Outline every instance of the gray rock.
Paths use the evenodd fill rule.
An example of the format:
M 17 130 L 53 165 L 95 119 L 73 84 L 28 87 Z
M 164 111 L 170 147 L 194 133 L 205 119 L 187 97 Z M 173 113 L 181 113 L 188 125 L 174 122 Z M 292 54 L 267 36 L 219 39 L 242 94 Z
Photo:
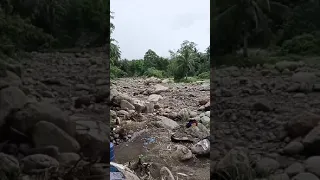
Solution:
M 22 84 L 22 82 L 19 76 L 15 73 L 11 71 L 5 71 L 6 76 L 4 78 L 0 78 L 2 79 L 2 81 L 6 82 L 9 86 L 20 87 Z
M 170 129 L 174 129 L 180 126 L 179 125 L 179 124 L 171 119 L 168 118 L 163 116 L 157 116 L 158 121 L 155 122 L 158 127 L 162 127 Z
M 53 145 L 58 147 L 61 152 L 76 152 L 80 149 L 80 145 L 79 144 L 76 140 L 61 129 L 57 126 L 52 123 L 44 121 L 39 121 L 34 127 L 32 133 L 32 138 L 34 143 L 36 147 L 43 147 Z
M 175 156 L 178 160 L 183 161 L 190 160 L 193 156 L 191 150 L 185 146 L 181 145 L 177 145 L 175 148 L 175 151 L 173 152 L 174 158 Z
M 59 162 L 55 159 L 49 156 L 41 154 L 36 154 L 28 156 L 27 156 L 22 159 L 21 161 L 21 165 L 22 171 L 28 174 L 31 173 L 38 173 L 45 170 L 49 168 L 59 167 Z
M 320 116 L 312 113 L 306 112 L 304 112 L 300 114 L 290 119 L 290 120 L 286 126 L 286 130 L 288 131 L 289 136 L 294 138 L 297 137 L 306 135 L 309 131 L 313 129 L 320 121 Z
M 306 151 L 312 154 L 317 154 L 320 152 L 318 151 L 320 148 L 320 125 L 318 125 L 308 133 L 302 141 L 302 142 L 305 147 Z
M 134 99 L 132 104 L 135 108 L 135 110 L 139 113 L 143 112 L 146 108 L 146 104 L 142 101 L 135 99 Z M 149 106 L 149 111 L 151 111 L 151 109 L 153 113 L 153 104 L 154 103 L 151 103 L 149 104 L 150 108 Z
M 61 153 L 57 158 L 57 159 L 61 165 L 73 165 L 78 161 L 80 160 L 80 155 L 79 155 L 75 153 Z
M 269 180 L 290 180 L 290 177 L 285 173 L 281 173 L 283 174 L 278 174 L 270 176 Z
M 276 161 L 276 160 L 269 158 L 264 158 L 260 160 L 256 163 L 256 172 L 263 175 L 266 175 L 274 173 L 280 166 L 279 162 Z
M 154 108 L 155 106 L 153 102 L 148 102 L 150 103 L 146 103 L 145 106 L 144 111 L 142 112 L 149 113 L 153 113 L 154 112 Z
M 121 100 L 120 103 L 120 107 L 125 110 L 134 110 L 135 108 L 135 106 L 131 104 L 131 103 L 126 100 Z
M 289 155 L 293 155 L 298 154 L 302 152 L 304 148 L 303 144 L 301 142 L 293 141 L 289 143 L 283 150 L 283 152 Z
M 301 163 L 295 162 L 297 163 L 294 163 L 285 169 L 285 172 L 291 177 L 303 172 L 304 172 L 304 167 Z
M 28 155 L 39 154 L 44 154 L 50 156 L 54 158 L 57 158 L 60 152 L 59 153 L 59 148 L 56 146 L 49 145 L 51 146 L 47 146 L 38 148 L 32 148 L 24 150 L 24 153 Z
M 156 84 L 154 87 L 154 91 L 153 89 L 152 94 L 159 94 L 163 92 L 165 92 L 169 90 L 169 88 L 164 86 L 160 84 Z
M 31 103 L 27 104 L 24 108 L 19 111 L 15 113 L 11 119 L 11 123 L 13 127 L 22 132 L 26 132 L 32 128 L 37 122 L 41 121 L 45 121 L 50 122 L 54 124 L 72 136 L 75 134 L 75 126 L 74 122 L 70 121 L 70 120 L 66 113 L 62 111 L 53 105 L 50 104 L 46 102 L 43 102 L 39 103 Z
M 180 110 L 178 114 L 180 120 L 182 120 L 184 122 L 189 120 L 190 116 L 190 110 L 186 108 L 184 108 Z
M 149 94 L 148 101 L 153 102 L 157 102 L 162 99 L 164 98 L 160 95 L 156 94 L 151 94 L 150 96 Z
M 277 62 L 275 65 L 275 68 L 280 71 L 282 71 L 286 69 L 293 71 L 293 70 L 297 69 L 300 65 L 300 63 L 299 62 L 291 61 L 279 61 L 281 62 Z
M 209 126 L 210 124 L 210 117 L 206 116 L 202 116 L 200 119 L 200 122 L 206 126 Z
M 24 92 L 17 87 L 6 87 L 8 88 L 1 89 L 0 92 L 0 126 L 1 126 L 5 123 L 5 119 L 9 114 L 12 110 L 17 110 L 24 107 L 24 106 L 28 101 L 28 99 Z
M 297 175 L 292 178 L 292 180 L 319 180 L 319 178 L 313 174 L 311 173 L 301 173 Z
M 293 82 L 304 83 L 314 83 L 316 81 L 317 77 L 314 73 L 306 72 L 299 72 L 292 75 L 292 80 Z
M 307 172 L 309 172 L 315 174 L 316 176 L 320 176 L 320 156 L 312 156 L 314 157 L 309 157 L 305 162 L 306 173 Z
M 86 117 L 81 118 L 77 119 L 77 125 L 76 138 L 79 143 L 81 146 L 82 152 L 83 152 L 85 156 L 90 157 L 94 154 L 107 154 L 109 153 L 109 149 L 107 145 L 105 144 L 109 144 L 110 140 L 109 138 L 110 130 L 109 126 L 102 122 L 97 120 L 93 121 L 90 121 L 86 120 Z M 104 161 L 108 162 L 110 160 L 108 159 L 102 159 L 103 163 Z M 100 153 L 98 152 L 96 151 L 100 151 Z

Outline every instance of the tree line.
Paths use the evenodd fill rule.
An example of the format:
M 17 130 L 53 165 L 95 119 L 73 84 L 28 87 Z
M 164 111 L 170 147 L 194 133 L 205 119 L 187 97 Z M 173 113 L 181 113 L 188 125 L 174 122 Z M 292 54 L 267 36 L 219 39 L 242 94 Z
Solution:
M 320 11 L 319 0 L 294 0 L 290 1 L 286 0 L 218 0 L 214 2 L 214 9 L 211 10 L 213 14 L 213 18 L 211 18 L 211 32 L 212 36 L 211 45 L 212 55 L 216 65 L 220 65 L 226 63 L 222 57 L 219 62 L 219 57 L 233 54 L 240 49 L 242 49 L 242 58 L 249 58 L 248 48 L 260 48 L 274 51 L 281 55 L 295 54 L 304 55 L 319 55 L 320 51 L 320 23 L 319 19 Z
M 143 59 L 134 59 L 130 60 L 126 59 L 121 59 L 121 51 L 115 39 L 111 38 L 110 49 L 110 55 L 111 67 L 110 71 L 112 78 L 121 77 L 129 77 L 148 76 L 152 76 L 161 78 L 168 77 L 172 77 L 178 81 L 184 80 L 188 80 L 188 77 L 194 77 L 198 79 L 208 79 L 210 76 L 210 46 L 203 52 L 199 51 L 196 44 L 187 40 L 183 41 L 179 49 L 176 51 L 169 50 L 170 57 L 163 57 L 159 56 L 156 52 L 150 49 L 145 53 Z M 111 20 L 110 27 L 111 37 L 115 27 Z M 113 13 L 111 13 L 111 19 L 113 19 Z
M 0 53 L 9 54 L 9 55 L 19 50 L 30 51 L 52 48 L 88 47 L 100 46 L 104 45 L 108 42 L 109 36 L 109 9 L 110 5 L 109 1 L 101 0 L 40 0 L 1 0 L 0 5 Z

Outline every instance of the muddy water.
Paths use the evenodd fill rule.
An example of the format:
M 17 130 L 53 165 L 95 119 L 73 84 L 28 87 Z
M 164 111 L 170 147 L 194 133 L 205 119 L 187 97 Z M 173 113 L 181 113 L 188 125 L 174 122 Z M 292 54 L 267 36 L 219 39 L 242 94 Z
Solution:
M 135 160 L 135 161 L 138 160 L 140 154 L 141 155 L 145 155 L 148 153 L 148 149 L 152 149 L 155 145 L 156 144 L 144 144 L 146 143 L 146 139 L 150 138 L 150 136 L 148 132 L 143 132 L 136 136 L 131 141 L 123 143 L 115 147 L 115 161 L 118 163 L 124 163 Z

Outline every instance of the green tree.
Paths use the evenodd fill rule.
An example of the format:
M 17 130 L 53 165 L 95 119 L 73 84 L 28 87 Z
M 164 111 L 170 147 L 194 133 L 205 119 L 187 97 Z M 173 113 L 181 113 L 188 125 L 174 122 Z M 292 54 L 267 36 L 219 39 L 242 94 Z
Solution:
M 134 76 L 142 76 L 144 73 L 146 69 L 144 64 L 144 60 L 142 59 L 138 60 L 133 60 L 131 61 L 133 65 L 132 66 L 134 70 Z
M 240 22 L 241 28 L 238 29 L 242 31 L 243 47 L 243 56 L 246 57 L 248 56 L 248 50 L 247 52 L 248 44 L 248 40 L 250 33 L 252 30 L 251 22 L 255 23 L 254 29 L 256 32 L 259 31 L 259 28 L 264 28 L 261 30 L 266 31 L 268 31 L 268 20 L 266 17 L 265 13 L 262 11 L 265 10 L 270 11 L 270 5 L 269 0 L 259 0 L 261 1 L 253 0 L 241 0 L 236 2 L 230 7 L 225 10 L 217 16 L 216 21 L 221 21 L 225 19 L 225 16 L 232 17 L 236 19 L 229 19 L 229 21 L 235 20 Z
M 145 53 L 144 58 L 145 63 L 144 61 L 144 63 L 146 68 L 148 68 L 155 67 L 156 69 L 157 63 L 158 59 L 159 61 L 159 56 L 152 50 L 150 49 Z
M 191 73 L 194 69 L 194 64 L 197 58 L 197 50 L 196 45 L 194 42 L 184 41 L 181 45 L 180 49 L 176 52 L 175 53 L 171 51 L 170 53 L 173 60 L 174 59 L 176 62 L 176 69 L 174 77 L 177 80 L 179 80 L 183 78 L 187 79 L 189 73 Z
M 120 48 L 118 45 L 116 40 L 112 38 L 111 39 L 112 33 L 113 33 L 115 28 L 114 24 L 110 21 L 110 64 L 112 65 L 116 65 L 118 64 L 121 57 L 121 53 Z M 113 19 L 114 19 L 113 12 L 110 12 L 110 18 Z
M 271 7 L 277 10 L 276 14 L 282 14 L 278 12 L 286 12 L 290 8 L 277 2 L 266 0 L 227 0 L 223 1 L 217 1 L 215 11 L 214 9 L 214 14 L 216 14 L 216 18 L 214 18 L 212 23 L 213 25 L 214 38 L 213 49 L 214 55 L 218 55 L 227 51 L 230 52 L 238 48 L 238 44 L 242 44 L 243 50 L 243 56 L 246 57 L 248 56 L 248 40 L 250 36 L 259 34 L 263 34 L 263 41 L 265 41 L 261 43 L 269 44 L 272 36 L 272 32 L 269 25 L 269 19 L 268 15 L 271 11 Z M 221 43 L 222 45 L 218 45 Z

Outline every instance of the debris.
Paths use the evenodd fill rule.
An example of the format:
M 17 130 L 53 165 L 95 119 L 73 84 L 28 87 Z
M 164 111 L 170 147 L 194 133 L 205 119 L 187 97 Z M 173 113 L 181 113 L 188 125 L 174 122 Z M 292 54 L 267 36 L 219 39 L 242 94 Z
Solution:
M 186 126 L 186 128 L 193 127 L 194 126 L 198 126 L 198 124 L 197 120 L 189 120 L 189 121 Z

